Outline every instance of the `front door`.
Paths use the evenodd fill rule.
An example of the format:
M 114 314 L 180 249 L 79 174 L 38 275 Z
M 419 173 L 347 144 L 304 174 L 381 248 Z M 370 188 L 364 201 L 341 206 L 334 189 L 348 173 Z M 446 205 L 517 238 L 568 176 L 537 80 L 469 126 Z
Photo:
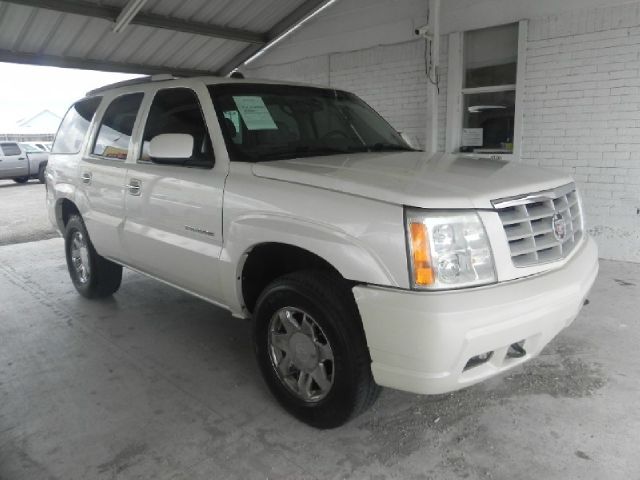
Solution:
M 100 255 L 126 262 L 122 240 L 122 230 L 124 222 L 124 202 L 127 164 L 125 162 L 131 149 L 131 136 L 144 93 L 132 93 L 116 97 L 104 110 L 93 144 L 89 146 L 88 152 L 79 166 L 80 188 L 84 194 L 83 217 L 93 244 Z
M 0 155 L 0 178 L 14 178 L 29 176 L 29 166 L 27 157 L 16 142 L 4 142 L 0 144 L 0 148 L 2 155 Z
M 126 218 L 123 236 L 130 265 L 152 275 L 212 300 L 219 300 L 217 269 L 222 245 L 222 199 L 226 170 L 215 162 L 211 140 L 197 94 L 191 89 L 179 87 L 159 90 L 152 101 L 141 140 L 141 148 L 135 163 L 130 163 L 127 173 Z M 167 133 L 178 133 L 192 135 L 194 142 L 192 157 L 179 164 L 161 164 L 149 157 L 149 143 L 155 136 Z

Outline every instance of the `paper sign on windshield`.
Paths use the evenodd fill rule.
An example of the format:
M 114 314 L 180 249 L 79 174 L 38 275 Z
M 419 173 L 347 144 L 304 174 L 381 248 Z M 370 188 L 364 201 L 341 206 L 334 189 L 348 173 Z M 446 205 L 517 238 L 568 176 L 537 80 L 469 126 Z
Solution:
M 262 98 L 258 96 L 233 96 L 233 99 L 237 107 L 240 114 L 246 125 L 248 130 L 273 130 L 278 129 Z

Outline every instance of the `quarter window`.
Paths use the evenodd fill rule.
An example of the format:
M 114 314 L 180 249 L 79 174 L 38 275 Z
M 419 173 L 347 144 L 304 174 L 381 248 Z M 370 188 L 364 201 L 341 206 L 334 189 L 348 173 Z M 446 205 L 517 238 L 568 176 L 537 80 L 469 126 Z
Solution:
M 92 153 L 107 158 L 125 160 L 128 152 L 131 141 L 131 136 L 138 111 L 143 98 L 143 93 L 136 93 L 123 95 L 113 100 L 104 113 L 100 127 L 94 146 Z
M 212 145 L 198 98 L 193 90 L 186 88 L 172 88 L 158 91 L 153 100 L 149 113 L 143 136 L 142 149 L 140 157 L 140 162 L 150 162 L 149 145 L 153 138 L 162 134 L 187 134 L 193 136 L 194 146 L 191 158 L 185 161 L 184 166 L 212 168 L 214 164 L 214 158 Z
M 101 97 L 92 97 L 78 102 L 71 106 L 67 112 L 57 132 L 52 148 L 52 153 L 67 154 L 74 154 L 79 152 L 81 148 L 94 115 L 101 100 Z

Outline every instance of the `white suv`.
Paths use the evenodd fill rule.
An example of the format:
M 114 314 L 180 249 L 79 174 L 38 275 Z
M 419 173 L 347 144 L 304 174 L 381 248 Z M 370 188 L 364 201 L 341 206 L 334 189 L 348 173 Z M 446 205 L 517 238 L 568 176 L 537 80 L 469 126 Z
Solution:
M 338 426 L 371 405 L 381 385 L 422 394 L 444 393 L 465 387 L 516 366 L 539 353 L 546 344 L 576 317 L 598 272 L 597 248 L 584 229 L 580 200 L 572 179 L 564 174 L 505 161 L 449 154 L 427 155 L 411 148 L 391 126 L 355 95 L 339 90 L 300 85 L 207 77 L 137 81 L 93 91 L 69 109 L 56 136 L 47 171 L 49 214 L 64 236 L 69 275 L 80 294 L 93 299 L 113 294 L 120 286 L 123 265 L 227 309 L 236 317 L 253 319 L 257 359 L 270 390 L 287 410 L 310 425 L 324 428 Z

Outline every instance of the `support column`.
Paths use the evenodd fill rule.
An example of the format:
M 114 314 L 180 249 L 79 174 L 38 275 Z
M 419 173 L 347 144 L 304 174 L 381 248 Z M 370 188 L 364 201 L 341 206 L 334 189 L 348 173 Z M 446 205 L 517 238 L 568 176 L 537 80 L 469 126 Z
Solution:
M 426 126 L 425 145 L 425 152 L 430 153 L 436 153 L 438 145 L 438 94 L 439 72 L 440 30 L 440 0 L 427 0 L 428 4 L 428 18 L 429 36 L 426 40 L 426 49 L 427 77 Z

